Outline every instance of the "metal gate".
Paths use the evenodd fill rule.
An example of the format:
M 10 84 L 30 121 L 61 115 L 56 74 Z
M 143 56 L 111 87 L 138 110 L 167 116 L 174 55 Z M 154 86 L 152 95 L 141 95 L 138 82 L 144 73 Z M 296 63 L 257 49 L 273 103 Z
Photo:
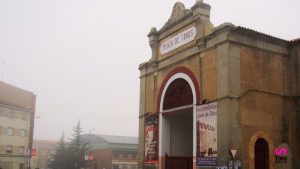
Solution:
M 192 169 L 193 167 L 192 157 L 188 157 L 174 156 L 168 156 L 166 153 L 165 158 L 165 169 Z

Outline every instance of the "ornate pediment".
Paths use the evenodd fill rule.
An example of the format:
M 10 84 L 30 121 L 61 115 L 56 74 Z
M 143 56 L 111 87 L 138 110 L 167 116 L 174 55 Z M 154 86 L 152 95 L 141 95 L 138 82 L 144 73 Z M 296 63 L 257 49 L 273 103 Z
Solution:
M 173 7 L 172 13 L 166 24 L 165 23 L 164 27 L 169 25 L 180 19 L 185 16 L 189 11 L 190 13 L 190 10 L 185 8 L 185 5 L 184 4 L 180 2 L 176 2 L 174 6 Z

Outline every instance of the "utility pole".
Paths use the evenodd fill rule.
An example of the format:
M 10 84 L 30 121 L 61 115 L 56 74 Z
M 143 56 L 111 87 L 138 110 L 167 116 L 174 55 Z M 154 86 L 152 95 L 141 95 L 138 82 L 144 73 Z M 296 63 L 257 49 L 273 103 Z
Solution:
M 5 61 L 1 61 L 1 81 L 4 81 L 4 67 Z

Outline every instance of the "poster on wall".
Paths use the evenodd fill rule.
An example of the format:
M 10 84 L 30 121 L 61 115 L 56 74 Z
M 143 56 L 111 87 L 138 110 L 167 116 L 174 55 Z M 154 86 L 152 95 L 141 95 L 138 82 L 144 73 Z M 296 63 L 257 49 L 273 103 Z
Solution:
M 197 157 L 196 162 L 197 166 L 216 166 L 217 164 L 217 102 L 212 102 L 214 103 L 210 103 L 197 106 L 196 110 L 197 116 L 196 114 L 197 120 L 196 118 L 197 145 Z
M 158 163 L 158 123 L 158 115 L 156 114 L 151 114 L 146 116 L 145 117 L 145 129 L 144 133 L 145 143 L 145 155 L 144 160 L 145 164 L 154 164 Z

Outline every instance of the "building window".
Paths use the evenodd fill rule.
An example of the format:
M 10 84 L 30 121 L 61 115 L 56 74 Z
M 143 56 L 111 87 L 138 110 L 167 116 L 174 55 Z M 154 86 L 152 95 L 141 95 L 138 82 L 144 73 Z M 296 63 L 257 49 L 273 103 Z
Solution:
M 10 113 L 9 112 L 5 112 L 4 117 L 9 118 L 10 117 Z
M 20 136 L 25 137 L 26 135 L 26 130 L 24 129 L 20 129 Z
M 10 119 L 15 119 L 16 117 L 16 113 L 12 111 L 10 113 Z
M 24 154 L 25 152 L 25 150 L 24 146 L 20 146 L 19 148 L 19 152 L 20 154 Z
M 128 155 L 127 154 L 123 154 L 123 158 L 128 158 Z
M 6 153 L 12 153 L 12 145 L 7 145 L 6 148 Z
M 119 154 L 114 154 L 114 158 L 119 158 Z
M 128 165 L 128 168 L 126 169 L 136 169 L 138 168 L 134 165 Z
M 23 120 L 27 120 L 27 115 L 24 113 L 22 113 L 21 118 Z
M 14 129 L 10 127 L 6 128 L 6 134 L 10 136 L 13 136 L 14 134 Z

